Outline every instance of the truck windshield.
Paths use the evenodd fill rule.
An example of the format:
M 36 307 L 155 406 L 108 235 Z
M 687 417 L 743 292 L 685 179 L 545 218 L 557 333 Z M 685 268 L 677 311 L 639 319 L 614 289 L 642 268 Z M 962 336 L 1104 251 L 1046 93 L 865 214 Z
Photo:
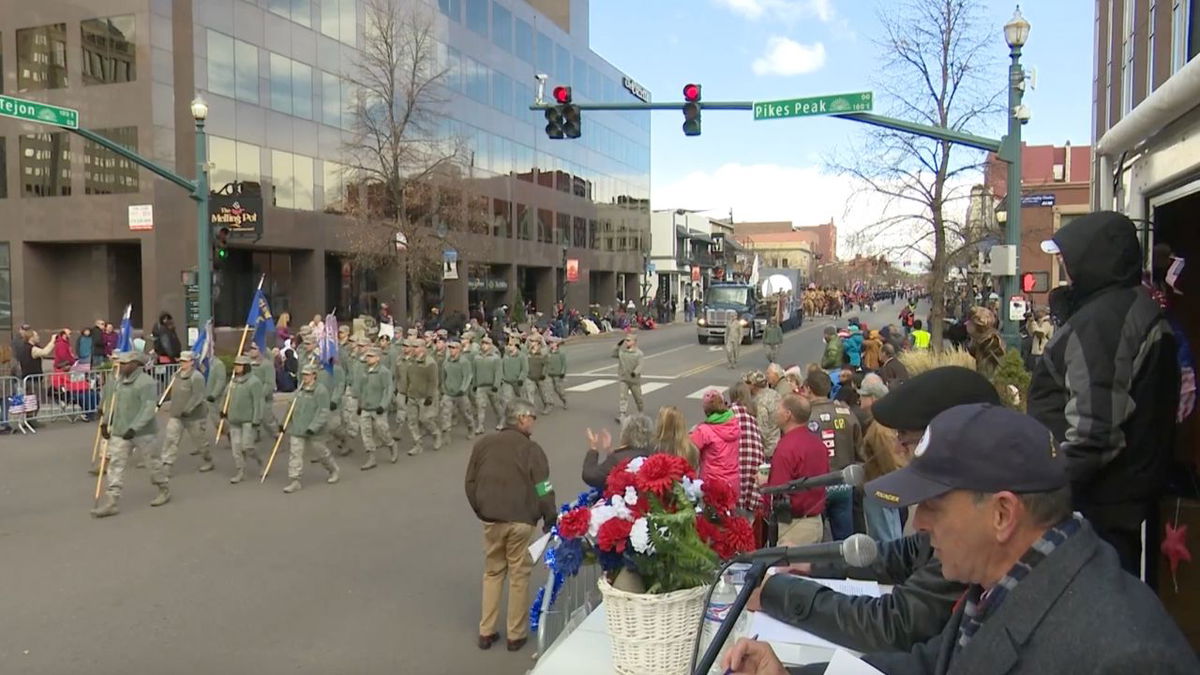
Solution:
M 748 306 L 748 299 L 749 287 L 743 286 L 733 286 L 725 287 L 719 286 L 709 287 L 707 295 L 707 305 L 727 305 Z

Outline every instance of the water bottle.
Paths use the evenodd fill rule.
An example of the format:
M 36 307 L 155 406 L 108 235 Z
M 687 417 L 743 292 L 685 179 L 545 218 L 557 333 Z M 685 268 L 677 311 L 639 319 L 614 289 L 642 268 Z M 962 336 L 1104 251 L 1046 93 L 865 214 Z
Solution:
M 701 643 L 701 649 L 697 657 L 699 659 L 704 655 L 715 637 L 721 625 L 731 610 L 737 595 L 737 589 L 732 582 L 730 573 L 726 573 L 717 582 L 706 610 Z M 749 620 L 749 615 L 743 612 L 739 617 L 733 629 L 727 638 L 712 667 L 709 672 L 721 675 L 724 671 L 720 666 L 722 657 L 729 650 L 739 637 L 744 636 Z

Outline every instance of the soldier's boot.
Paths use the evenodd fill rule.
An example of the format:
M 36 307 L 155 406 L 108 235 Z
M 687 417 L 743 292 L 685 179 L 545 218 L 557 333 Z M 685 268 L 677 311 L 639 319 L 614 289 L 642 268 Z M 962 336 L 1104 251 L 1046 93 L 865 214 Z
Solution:
M 440 451 L 443 446 L 443 439 L 444 437 L 442 433 L 435 433 L 434 438 L 433 450 Z M 450 432 L 444 432 L 448 435 Z
M 91 515 L 96 518 L 102 518 L 115 515 L 119 513 L 118 504 L 118 498 L 110 494 L 106 494 L 101 503 L 90 511 Z
M 423 444 L 419 439 L 408 452 L 407 450 L 407 455 L 411 456 L 415 456 L 421 454 L 423 450 Z
M 389 457 L 390 463 L 397 463 L 399 456 L 398 444 L 394 442 L 388 446 Z
M 202 463 L 198 469 L 199 472 L 203 473 L 212 471 L 215 467 L 211 453 L 205 453 L 202 459 Z
M 352 447 L 350 443 L 344 440 L 339 440 L 337 443 L 337 448 L 336 452 L 337 456 L 348 456 L 352 451 Z
M 257 448 L 250 453 L 251 456 L 261 469 L 264 465 L 264 461 L 260 454 L 258 453 Z
M 171 496 L 168 485 L 165 484 L 157 485 L 158 489 L 158 493 L 154 500 L 153 499 L 149 506 L 155 507 L 163 505 L 170 501 Z
M 366 461 L 361 467 L 360 465 L 360 470 L 364 471 L 372 469 L 376 467 L 377 465 L 375 454 L 376 453 L 372 451 L 367 451 L 367 457 Z
M 340 470 L 337 464 L 332 457 L 327 457 L 323 462 L 324 467 L 329 471 L 329 475 L 326 481 L 329 484 L 334 484 L 340 481 Z
M 194 456 L 199 455 L 201 451 L 199 447 L 195 448 L 193 448 L 189 453 L 189 455 Z
M 282 489 L 285 494 L 290 494 L 296 492 L 300 490 L 302 486 L 299 480 L 294 479 L 289 482 L 289 484 Z
M 311 464 L 312 463 L 318 463 L 320 462 L 320 458 L 314 457 L 309 460 Z
M 91 467 L 88 471 L 89 474 L 95 476 L 99 474 L 100 469 L 100 465 L 98 464 Z M 105 473 L 107 473 L 107 466 L 105 469 Z
M 231 477 L 229 482 L 232 484 L 236 484 L 242 482 L 244 479 L 244 469 L 238 468 L 233 476 Z

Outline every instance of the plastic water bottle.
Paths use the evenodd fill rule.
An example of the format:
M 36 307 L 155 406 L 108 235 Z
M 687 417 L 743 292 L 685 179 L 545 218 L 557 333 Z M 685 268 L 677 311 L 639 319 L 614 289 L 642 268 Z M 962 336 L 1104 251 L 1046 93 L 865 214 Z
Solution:
M 714 639 L 721 625 L 732 609 L 737 595 L 737 589 L 732 582 L 730 573 L 726 573 L 717 582 L 706 610 L 700 651 L 697 660 L 703 656 Z M 749 622 L 748 614 L 743 612 L 739 617 L 734 627 L 724 644 L 709 672 L 721 675 L 724 671 L 720 666 L 721 659 L 739 637 L 744 636 Z

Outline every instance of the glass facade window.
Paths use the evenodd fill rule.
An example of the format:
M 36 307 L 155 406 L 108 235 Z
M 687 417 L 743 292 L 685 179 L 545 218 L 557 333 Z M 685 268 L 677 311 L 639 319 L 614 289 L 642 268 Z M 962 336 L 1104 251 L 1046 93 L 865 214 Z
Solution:
M 249 143 L 241 142 L 209 135 L 209 160 L 213 167 L 210 171 L 210 185 L 213 190 L 220 190 L 225 184 L 238 181 L 261 182 L 261 155 L 259 147 Z
M 536 62 L 538 72 L 549 74 L 556 73 L 554 66 L 554 45 L 552 40 L 545 34 L 538 32 L 536 38 Z
M 208 90 L 214 93 L 252 103 L 259 103 L 258 72 L 258 49 L 253 45 L 209 29 L 207 33 L 208 75 Z
M 274 188 L 274 205 L 281 208 L 290 208 L 304 210 L 313 210 L 314 184 L 314 160 L 309 157 L 276 150 L 272 150 L 272 184 Z
M 352 46 L 356 45 L 357 25 L 357 0 L 320 0 L 320 30 L 324 35 Z M 280 0 L 270 0 L 274 3 Z M 306 4 L 309 0 L 304 0 Z
M 511 202 L 503 200 L 497 199 L 493 201 L 493 236 L 502 237 L 510 240 L 513 236 L 513 225 L 511 209 Z
M 71 192 L 71 154 L 69 144 L 69 133 L 64 132 L 21 135 L 19 139 L 20 160 L 24 197 L 70 196 Z
M 466 25 L 472 31 L 486 38 L 488 35 L 488 18 L 489 0 L 466 0 Z
M 514 34 L 514 52 L 517 57 L 529 64 L 533 65 L 534 61 L 533 56 L 533 32 L 530 24 L 518 18 L 515 19 Z
M 305 26 L 311 26 L 311 9 L 310 0 L 269 0 L 268 8 L 271 12 Z
M 438 0 L 439 10 L 445 15 L 455 22 L 461 22 L 461 0 Z
M 308 119 L 312 119 L 312 70 L 310 66 L 271 52 L 270 57 L 270 107 L 277 111 Z
M 325 160 L 322 162 L 323 178 L 323 210 L 327 213 L 344 213 L 347 205 L 346 200 L 347 167 L 336 162 Z
M 85 20 L 81 22 L 82 56 L 82 81 L 86 85 L 130 82 L 136 80 L 136 58 L 135 19 L 133 14 L 108 18 Z
M 511 52 L 513 35 L 512 24 L 513 19 L 511 11 L 493 0 L 492 5 L 492 42 L 497 46 L 507 51 Z
M 67 64 L 66 23 L 61 23 L 16 30 L 18 92 L 63 88 L 67 87 Z
M 0 137 L 0 199 L 7 198 L 7 169 L 6 140 L 4 137 Z
M 321 101 L 322 115 L 322 121 L 327 125 L 340 128 L 349 128 L 352 118 L 348 110 L 349 84 L 343 81 L 337 76 L 323 71 L 321 75 L 322 85 Z
M 0 329 L 12 330 L 11 278 L 11 256 L 8 242 L 0 242 Z
M 489 96 L 489 70 L 487 66 L 469 57 L 464 55 L 462 60 L 466 84 L 466 95 L 476 101 L 486 105 L 490 103 Z
M 463 82 L 463 58 L 460 51 L 448 47 L 444 79 L 445 84 L 449 89 L 460 93 L 464 91 Z
M 514 111 L 513 104 L 513 83 L 512 79 L 500 72 L 493 72 L 492 93 L 492 105 L 498 110 L 509 115 L 513 115 Z
M 557 69 L 555 72 L 559 82 L 566 84 L 571 83 L 571 56 L 569 51 L 561 45 L 555 44 L 555 65 Z
M 139 182 L 138 167 L 135 163 L 96 143 L 84 141 L 85 194 L 106 194 L 135 193 L 139 191 Z M 137 126 L 93 130 L 98 134 L 128 149 L 136 152 L 138 148 Z

